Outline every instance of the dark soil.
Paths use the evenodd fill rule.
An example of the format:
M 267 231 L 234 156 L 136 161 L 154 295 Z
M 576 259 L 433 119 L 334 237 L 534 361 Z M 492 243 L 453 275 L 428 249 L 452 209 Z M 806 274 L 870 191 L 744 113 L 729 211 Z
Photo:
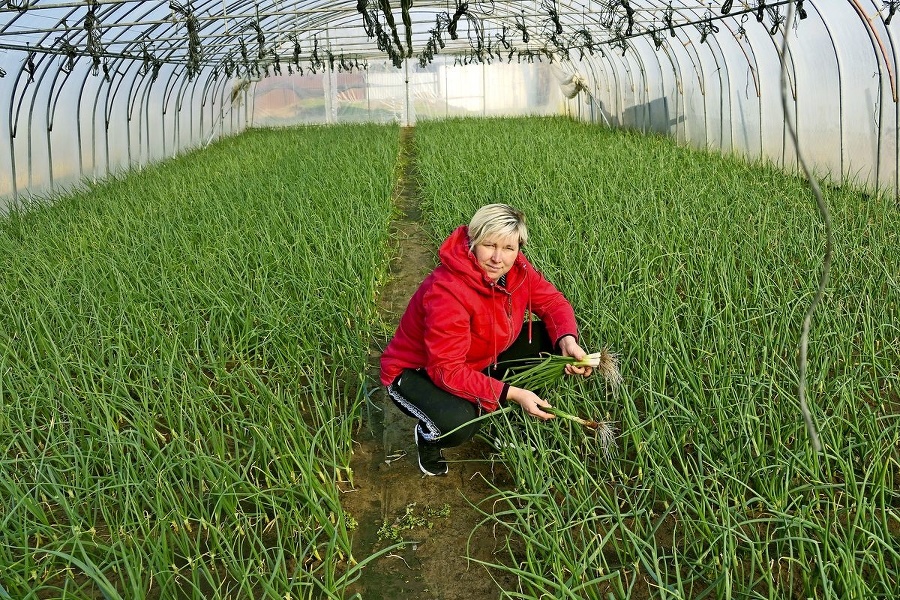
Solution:
M 491 600 L 499 598 L 502 590 L 515 590 L 516 578 L 507 573 L 488 568 L 473 560 L 495 563 L 509 561 L 505 532 L 488 525 L 477 527 L 491 509 L 492 486 L 508 488 L 510 476 L 486 443 L 478 439 L 443 453 L 451 465 L 447 477 L 426 477 L 419 471 L 413 437 L 414 420 L 401 413 L 387 397 L 382 387 L 373 392 L 358 434 L 351 465 L 354 473 L 354 488 L 342 494 L 343 509 L 359 522 L 354 534 L 354 557 L 360 561 L 402 539 L 405 544 L 367 564 L 349 591 L 365 600 L 429 599 L 450 600 Z M 395 253 L 391 279 L 381 292 L 378 304 L 385 318 L 394 328 L 418 285 L 436 264 L 436 247 L 423 228 L 418 206 L 412 128 L 404 128 L 401 133 L 400 174 L 393 196 L 401 215 L 394 225 Z M 380 353 L 388 339 L 375 341 L 371 353 L 370 378 L 377 382 Z

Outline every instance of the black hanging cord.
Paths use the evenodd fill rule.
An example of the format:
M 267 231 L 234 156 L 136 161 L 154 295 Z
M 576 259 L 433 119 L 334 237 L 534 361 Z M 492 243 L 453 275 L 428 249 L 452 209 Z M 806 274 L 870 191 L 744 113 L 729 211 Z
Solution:
M 556 35 L 562 34 L 563 30 L 560 20 L 556 0 L 542 0 L 541 6 L 547 13 L 552 25 L 553 26 L 549 28 L 554 31 Z
M 77 47 L 71 44 L 66 40 L 61 37 L 57 39 L 60 43 L 60 49 L 66 58 L 61 69 L 62 73 L 70 74 L 74 69 L 76 58 L 77 60 L 78 51 Z
M 630 5 L 629 0 L 620 0 L 619 4 L 624 8 L 626 12 L 627 23 L 627 28 L 624 34 L 626 36 L 631 36 L 633 32 L 634 22 L 634 15 L 635 11 Z
M 411 0 L 401 0 L 402 19 L 404 23 L 406 37 L 405 38 L 407 46 L 407 57 L 412 57 L 412 22 L 410 12 L 413 1 Z
M 495 33 L 495 37 L 500 44 L 507 50 L 511 49 L 510 48 L 510 44 L 507 38 L 506 40 L 509 28 L 507 24 L 504 23 L 502 26 L 502 33 L 496 34 Z
M 676 34 L 674 28 L 673 20 L 674 10 L 670 2 L 664 13 L 663 19 L 665 24 L 669 31 L 671 37 L 675 38 Z
M 30 51 L 26 59 L 26 62 L 24 67 L 24 71 L 28 74 L 29 77 L 27 82 L 29 83 L 34 81 L 34 75 L 36 71 L 36 66 L 34 62 L 34 51 Z
M 712 33 L 718 33 L 719 31 L 718 27 L 712 23 L 712 12 L 706 11 L 704 20 L 697 24 L 696 26 L 701 35 L 700 43 L 706 43 L 708 35 Z
M 391 35 L 401 57 L 405 53 L 398 33 L 389 0 L 379 0 L 383 16 L 384 14 L 385 21 L 391 29 Z
M 779 7 L 776 6 L 769 9 L 770 14 L 772 18 L 773 23 L 769 30 L 770 35 L 774 36 L 778 31 L 779 26 L 786 20 L 786 17 L 781 14 Z
M 884 7 L 888 9 L 888 16 L 884 21 L 885 25 L 889 25 L 894 15 L 900 6 L 900 0 L 890 0 L 885 2 L 884 3 Z
M 198 20 L 189 7 L 184 6 L 174 0 L 170 0 L 170 9 L 184 18 L 188 34 L 188 50 L 187 63 L 186 67 L 189 81 L 200 71 L 201 53 L 201 43 L 199 33 L 200 26 Z
M 374 26 L 372 18 L 367 10 L 368 0 L 358 0 L 357 5 L 357 11 L 362 15 L 364 28 L 367 36 L 370 39 L 374 37 Z
M 257 58 L 261 59 L 265 56 L 266 52 L 265 47 L 265 36 L 263 31 L 258 21 L 253 21 L 249 25 L 256 33 L 256 38 L 258 46 L 257 54 Z
M 451 18 L 447 30 L 450 35 L 452 40 L 458 40 L 457 28 L 459 20 L 462 16 L 468 12 L 468 2 L 461 0 L 457 0 L 455 13 Z
M 293 51 L 292 61 L 294 65 L 299 66 L 300 56 L 302 51 L 297 36 L 293 34 L 289 35 L 289 40 L 293 42 L 294 46 Z
M 522 33 L 522 42 L 526 44 L 529 42 L 529 35 L 526 26 L 524 16 L 515 15 L 515 23 L 516 29 Z

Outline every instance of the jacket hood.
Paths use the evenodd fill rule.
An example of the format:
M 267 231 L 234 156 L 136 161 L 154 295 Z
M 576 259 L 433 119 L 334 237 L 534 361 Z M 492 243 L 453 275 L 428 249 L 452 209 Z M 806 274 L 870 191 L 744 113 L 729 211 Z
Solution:
M 438 253 L 441 265 L 461 277 L 473 288 L 487 294 L 491 293 L 494 287 L 493 282 L 479 264 L 469 244 L 468 228 L 465 224 L 456 228 L 443 242 Z M 511 269 L 508 273 L 506 288 L 510 290 L 514 289 L 524 281 L 527 266 L 527 262 L 520 251 Z

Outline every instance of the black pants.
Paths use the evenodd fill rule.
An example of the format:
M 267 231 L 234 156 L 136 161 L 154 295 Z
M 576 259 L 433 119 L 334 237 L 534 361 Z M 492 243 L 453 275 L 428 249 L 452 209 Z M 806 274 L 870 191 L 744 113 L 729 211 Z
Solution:
M 418 420 L 419 434 L 424 441 L 437 443 L 440 447 L 450 447 L 459 445 L 470 439 L 478 432 L 481 422 L 469 423 L 480 415 L 480 409 L 475 403 L 452 394 L 436 386 L 430 379 L 424 369 L 406 369 L 387 389 L 389 396 L 404 413 Z M 527 322 L 520 334 L 510 347 L 499 355 L 497 363 L 524 358 L 535 357 L 540 353 L 553 352 L 553 344 L 543 323 L 535 320 L 532 325 L 532 340 L 529 344 Z M 494 370 L 492 364 L 484 373 L 499 379 L 504 373 Z M 452 435 L 436 440 L 442 434 L 451 431 Z

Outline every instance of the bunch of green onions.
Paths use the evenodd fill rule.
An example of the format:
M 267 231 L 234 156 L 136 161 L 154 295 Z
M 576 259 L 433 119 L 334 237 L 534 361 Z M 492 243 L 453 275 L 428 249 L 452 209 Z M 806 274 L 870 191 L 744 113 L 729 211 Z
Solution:
M 503 380 L 511 385 L 532 390 L 544 389 L 555 383 L 564 375 L 566 365 L 572 365 L 578 367 L 590 367 L 599 372 L 615 395 L 622 380 L 619 369 L 618 356 L 605 348 L 600 351 L 586 356 L 580 360 L 567 356 L 544 354 L 539 357 L 521 359 L 500 364 L 507 367 Z
M 615 449 L 615 441 L 616 431 L 614 426 L 610 423 L 606 421 L 597 421 L 585 419 L 572 414 L 554 406 L 541 409 L 560 418 L 574 422 L 581 425 L 586 429 L 592 432 L 595 438 L 599 443 L 605 458 L 610 459 Z
M 586 356 L 579 360 L 566 356 L 546 354 L 533 358 L 521 359 L 504 363 L 507 368 L 503 380 L 511 385 L 532 390 L 547 389 L 564 375 L 566 366 L 589 367 L 599 372 L 615 395 L 622 380 L 619 368 L 617 355 L 605 348 L 600 351 Z M 558 417 L 578 424 L 593 433 L 600 444 L 606 458 L 610 458 L 614 448 L 615 430 L 609 422 L 585 419 L 556 407 L 550 407 L 542 409 Z

